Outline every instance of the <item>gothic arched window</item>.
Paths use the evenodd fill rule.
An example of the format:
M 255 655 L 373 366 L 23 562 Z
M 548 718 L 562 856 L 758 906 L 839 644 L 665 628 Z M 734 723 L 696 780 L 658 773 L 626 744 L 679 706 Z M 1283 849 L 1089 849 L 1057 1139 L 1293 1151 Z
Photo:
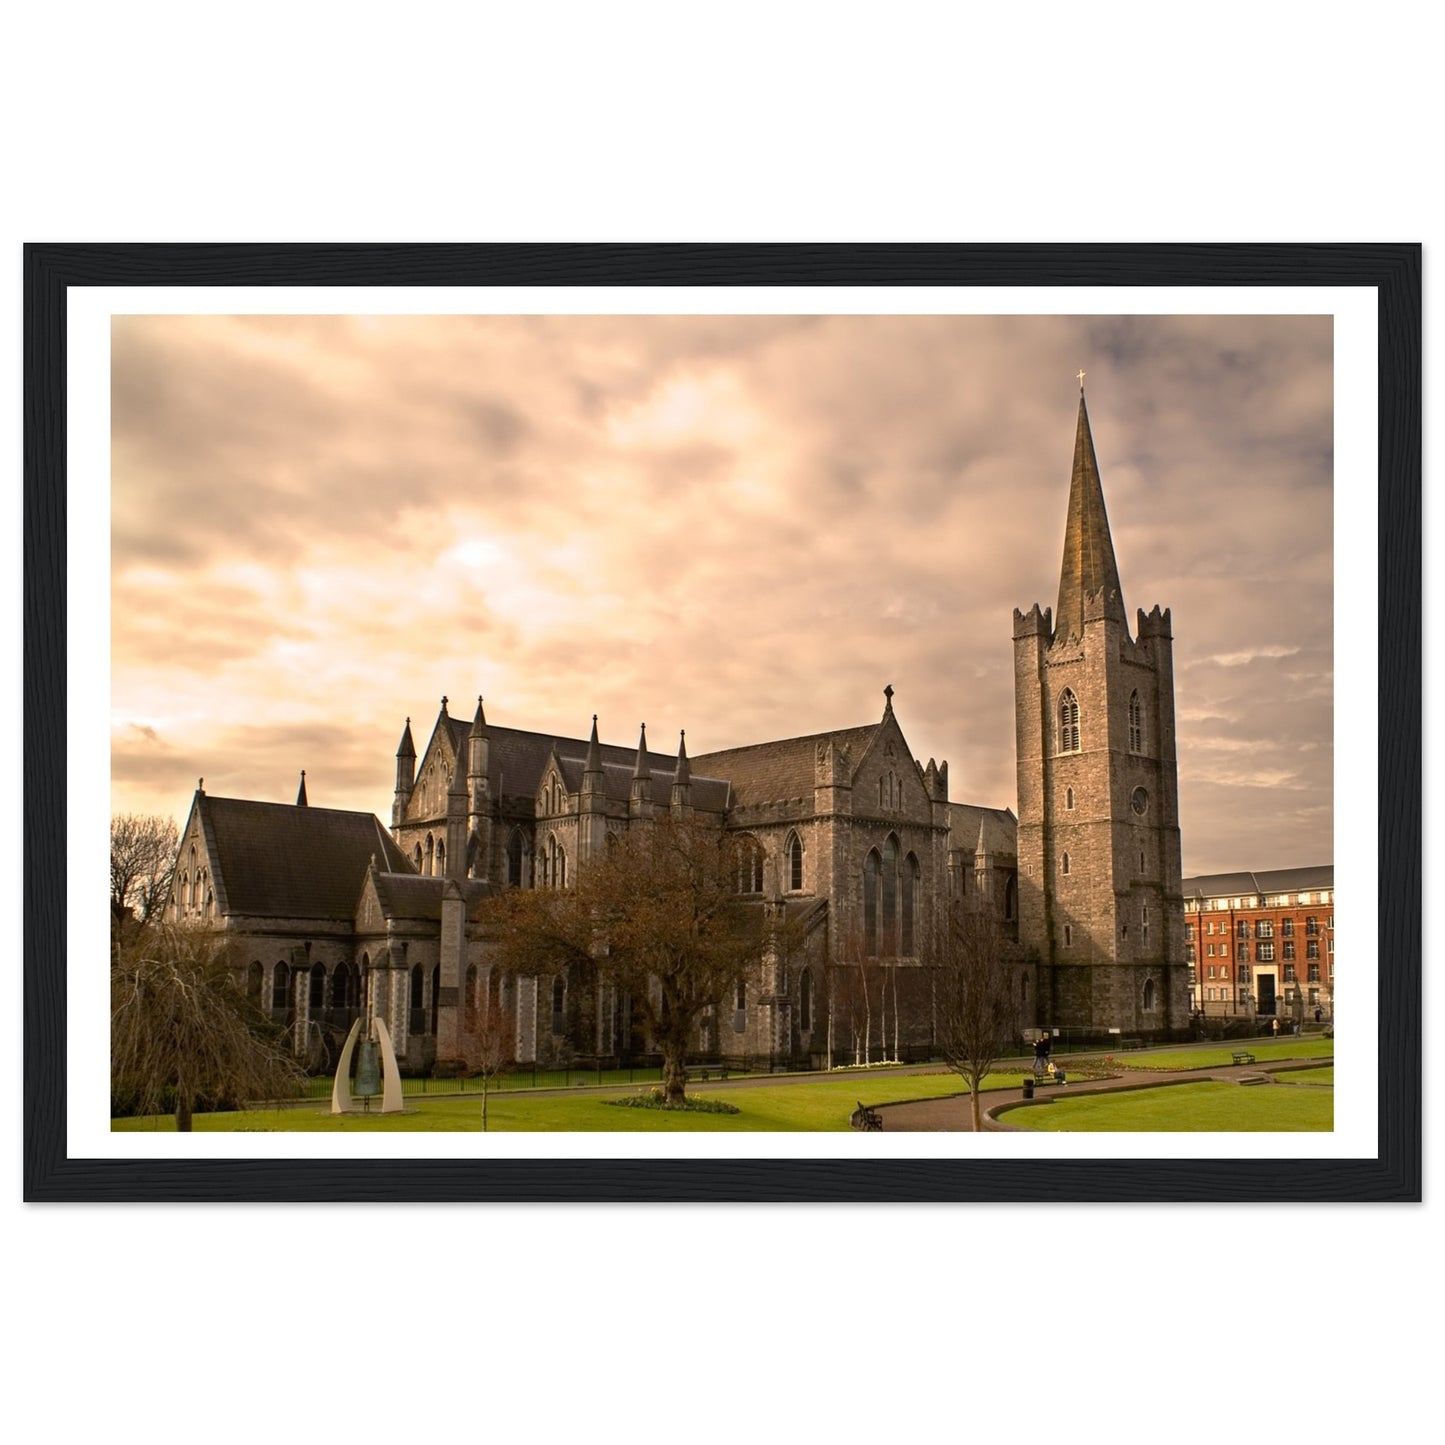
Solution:
M 1153 1011 L 1156 1006 L 1156 988 L 1155 981 L 1151 978 L 1145 981 L 1143 993 L 1143 1008 L 1147 1011 Z
M 1080 711 L 1078 701 L 1071 689 L 1066 689 L 1061 698 L 1059 708 L 1059 742 L 1058 751 L 1062 753 L 1078 752 L 1081 748 L 1080 737 Z
M 356 990 L 354 986 L 354 972 L 350 962 L 344 961 L 335 968 L 332 978 L 332 987 L 331 992 L 333 1008 L 344 1009 L 356 1006 Z
M 514 828 L 508 841 L 507 852 L 507 882 L 509 886 L 521 887 L 523 877 L 523 840 L 521 830 Z
M 898 841 L 891 833 L 885 841 L 882 857 L 881 870 L 882 911 L 880 944 L 882 953 L 890 957 L 897 952 L 898 885 Z
M 432 835 L 428 834 L 425 841 L 424 866 L 424 871 L 427 876 L 432 876 L 434 872 L 434 857 L 435 845 Z
M 752 837 L 745 837 L 739 841 L 738 862 L 738 892 L 742 894 L 752 894 L 761 893 L 763 889 L 763 851 L 759 844 Z
M 324 966 L 319 961 L 310 969 L 308 1005 L 310 1009 L 318 1010 L 324 1007 L 326 972 Z
M 414 848 L 413 859 L 414 865 L 418 873 L 422 872 L 423 856 L 421 846 L 419 842 Z
M 1065 851 L 1062 856 L 1062 873 L 1067 876 L 1070 872 L 1071 861 L 1069 853 Z
M 865 951 L 868 956 L 876 956 L 878 949 L 878 918 L 877 901 L 880 864 L 879 854 L 876 849 L 870 851 L 865 860 L 863 878 L 863 922 Z
M 1138 692 L 1136 691 L 1131 694 L 1128 711 L 1129 739 L 1129 751 L 1135 753 L 1143 752 L 1142 730 L 1142 712 Z
M 901 930 L 900 955 L 907 957 L 915 956 L 915 918 L 919 888 L 920 870 L 916 857 L 910 852 L 904 861 L 901 879 Z
M 289 1003 L 289 988 L 290 976 L 288 966 L 283 962 L 278 962 L 273 969 L 272 1009 L 283 1010 L 287 1008 Z
M 801 891 L 803 887 L 803 850 L 800 837 L 795 833 L 791 833 L 785 848 L 788 865 L 789 880 L 788 885 L 790 891 Z

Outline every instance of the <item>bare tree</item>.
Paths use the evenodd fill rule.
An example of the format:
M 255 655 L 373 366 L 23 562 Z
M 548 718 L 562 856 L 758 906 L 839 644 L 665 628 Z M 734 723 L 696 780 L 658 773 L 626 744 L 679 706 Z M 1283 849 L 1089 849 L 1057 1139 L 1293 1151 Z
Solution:
M 845 952 L 848 961 L 840 965 L 836 974 L 839 1000 L 845 1010 L 849 1028 L 855 1065 L 866 1066 L 873 1064 L 875 989 L 878 1018 L 878 1062 L 889 1062 L 888 1011 L 890 979 L 893 991 L 894 1057 L 897 1052 L 897 1020 L 896 959 L 872 957 L 863 931 L 857 928 L 849 935 Z
M 629 995 L 662 1059 L 664 1099 L 668 1108 L 685 1105 L 685 1058 L 704 1010 L 718 1006 L 747 978 L 754 975 L 773 947 L 786 947 L 782 926 L 767 920 L 762 906 L 738 897 L 739 843 L 703 821 L 663 817 L 610 841 L 606 854 L 580 868 L 576 887 L 568 890 L 507 890 L 490 905 L 502 967 L 516 974 L 550 976 L 575 964 L 595 966 L 597 978 Z
M 936 971 L 936 1004 L 937 1044 L 946 1063 L 966 1080 L 970 1090 L 974 1131 L 981 1130 L 980 1083 L 1012 1040 L 1015 1022 L 1012 1005 L 1012 971 L 1006 959 L 1000 925 L 990 912 L 965 910 L 956 904 L 949 912 L 938 947 Z
M 118 937 L 130 919 L 144 926 L 158 918 L 169 896 L 178 844 L 178 830 L 174 819 L 162 815 L 126 813 L 111 818 L 110 863 L 112 935 Z
M 174 1108 L 177 1131 L 190 1131 L 196 1106 L 295 1097 L 305 1072 L 290 1052 L 284 1035 L 272 1028 L 246 998 L 236 978 L 227 946 L 213 934 L 156 924 L 115 949 L 111 974 L 111 1106 L 146 1115 Z
M 515 1051 L 515 1016 L 502 1008 L 498 1002 L 488 999 L 473 1028 L 462 1031 L 458 1041 L 459 1067 L 462 1074 L 480 1078 L 482 1085 L 482 1130 L 488 1130 L 488 1098 L 490 1083 L 513 1064 Z

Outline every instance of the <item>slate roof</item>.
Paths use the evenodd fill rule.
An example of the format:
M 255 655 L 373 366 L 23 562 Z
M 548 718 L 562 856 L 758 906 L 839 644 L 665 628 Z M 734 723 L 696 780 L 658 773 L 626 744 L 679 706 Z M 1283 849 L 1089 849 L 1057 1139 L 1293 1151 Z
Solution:
M 693 757 L 690 761 L 695 785 L 699 769 L 731 783 L 733 807 L 746 807 L 799 797 L 811 799 L 815 788 L 817 748 L 831 740 L 838 749 L 848 751 L 850 764 L 855 769 L 877 733 L 879 722 L 865 726 L 758 744 Z
M 382 867 L 404 874 L 414 871 L 381 822 L 373 814 L 219 797 L 198 793 L 194 802 L 209 852 L 218 905 L 223 913 L 306 919 L 351 920 L 372 855 Z
M 589 744 L 587 739 L 561 738 L 488 724 L 489 785 L 495 798 L 504 791 L 510 795 L 535 796 L 554 746 L 563 765 L 564 780 L 571 791 L 579 791 Z M 621 802 L 629 799 L 638 753 L 637 748 L 601 744 L 599 749 L 604 771 L 604 788 L 607 796 Z M 724 812 L 729 805 L 728 784 L 717 776 L 701 776 L 694 760 L 691 769 L 690 805 L 698 812 Z M 660 807 L 669 806 L 677 757 L 648 750 L 645 755 L 650 773 L 649 796 Z M 472 723 L 448 716 L 453 745 L 459 757 L 466 758 Z
M 389 918 L 404 920 L 440 921 L 443 890 L 449 880 L 443 877 L 378 871 L 376 878 L 376 890 L 384 915 Z M 482 901 L 496 892 L 495 886 L 487 881 L 470 879 L 458 881 L 465 901 L 467 918 L 474 918 Z
M 991 854 L 1017 855 L 1017 822 L 1010 809 L 996 809 L 962 803 L 949 803 L 950 848 L 972 855 L 976 854 L 981 826 L 987 851 Z
M 1242 871 L 1198 876 L 1182 879 L 1182 894 L 1187 898 L 1229 897 L 1286 893 L 1311 892 L 1334 888 L 1333 864 L 1327 864 L 1258 872 Z

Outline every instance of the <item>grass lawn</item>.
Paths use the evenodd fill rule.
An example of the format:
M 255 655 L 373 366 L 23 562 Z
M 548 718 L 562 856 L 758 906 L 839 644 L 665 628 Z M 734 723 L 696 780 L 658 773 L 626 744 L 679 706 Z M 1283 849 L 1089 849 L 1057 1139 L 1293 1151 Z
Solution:
M 690 1132 L 847 1131 L 851 1113 L 860 1099 L 872 1105 L 966 1093 L 964 1082 L 953 1072 L 907 1075 L 874 1071 L 788 1084 L 719 1085 L 693 1091 L 702 1096 L 724 1100 L 741 1110 L 736 1116 L 611 1107 L 604 1100 L 630 1091 L 583 1089 L 553 1095 L 513 1092 L 488 1097 L 488 1126 L 493 1131 Z M 195 1115 L 195 1130 L 376 1133 L 477 1131 L 481 1126 L 481 1097 L 470 1094 L 463 1099 L 409 1097 L 403 1114 L 334 1116 L 320 1106 Z M 113 1120 L 113 1131 L 173 1131 L 172 1117 Z M 1017 1087 L 1023 1075 L 1015 1072 L 989 1077 L 985 1082 L 990 1089 Z M 968 1107 L 966 1099 L 959 1099 L 960 1111 Z
M 1277 1082 L 1287 1084 L 1334 1085 L 1334 1067 L 1325 1067 L 1275 1072 L 1274 1076 Z
M 1235 1050 L 1251 1052 L 1260 1063 L 1291 1059 L 1333 1059 L 1334 1039 L 1317 1034 L 1277 1039 L 1245 1040 L 1183 1048 L 1130 1052 L 1113 1055 L 1115 1066 L 1123 1069 L 1188 1070 L 1231 1066 Z
M 1046 1104 L 1009 1109 L 1001 1118 L 1012 1126 L 1048 1132 L 1327 1132 L 1333 1129 L 1333 1091 L 1329 1089 L 1286 1089 L 1271 1085 L 1244 1086 L 1229 1082 L 1203 1081 L 1107 1094 L 1054 1097 Z

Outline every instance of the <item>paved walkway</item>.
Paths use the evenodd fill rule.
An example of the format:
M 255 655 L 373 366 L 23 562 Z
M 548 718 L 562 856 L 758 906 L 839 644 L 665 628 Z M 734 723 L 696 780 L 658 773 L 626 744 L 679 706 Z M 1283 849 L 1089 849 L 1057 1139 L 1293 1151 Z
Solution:
M 1033 1102 L 1045 1103 L 1057 1097 L 1089 1093 L 1120 1092 L 1159 1085 L 1214 1080 L 1237 1082 L 1244 1076 L 1265 1076 L 1265 1082 L 1272 1083 L 1271 1073 L 1283 1069 L 1316 1066 L 1320 1061 L 1289 1059 L 1257 1064 L 1187 1070 L 1129 1070 L 1108 1079 L 1072 1079 L 1065 1085 L 1048 1084 L 1037 1087 Z M 927 1100 L 874 1106 L 882 1118 L 884 1132 L 973 1132 L 971 1100 L 966 1088 L 960 1095 Z M 1011 1131 L 1018 1126 L 1008 1125 L 1006 1113 L 1002 1119 L 989 1119 L 989 1111 L 1024 1100 L 1022 1088 L 985 1091 L 981 1097 L 984 1130 Z

